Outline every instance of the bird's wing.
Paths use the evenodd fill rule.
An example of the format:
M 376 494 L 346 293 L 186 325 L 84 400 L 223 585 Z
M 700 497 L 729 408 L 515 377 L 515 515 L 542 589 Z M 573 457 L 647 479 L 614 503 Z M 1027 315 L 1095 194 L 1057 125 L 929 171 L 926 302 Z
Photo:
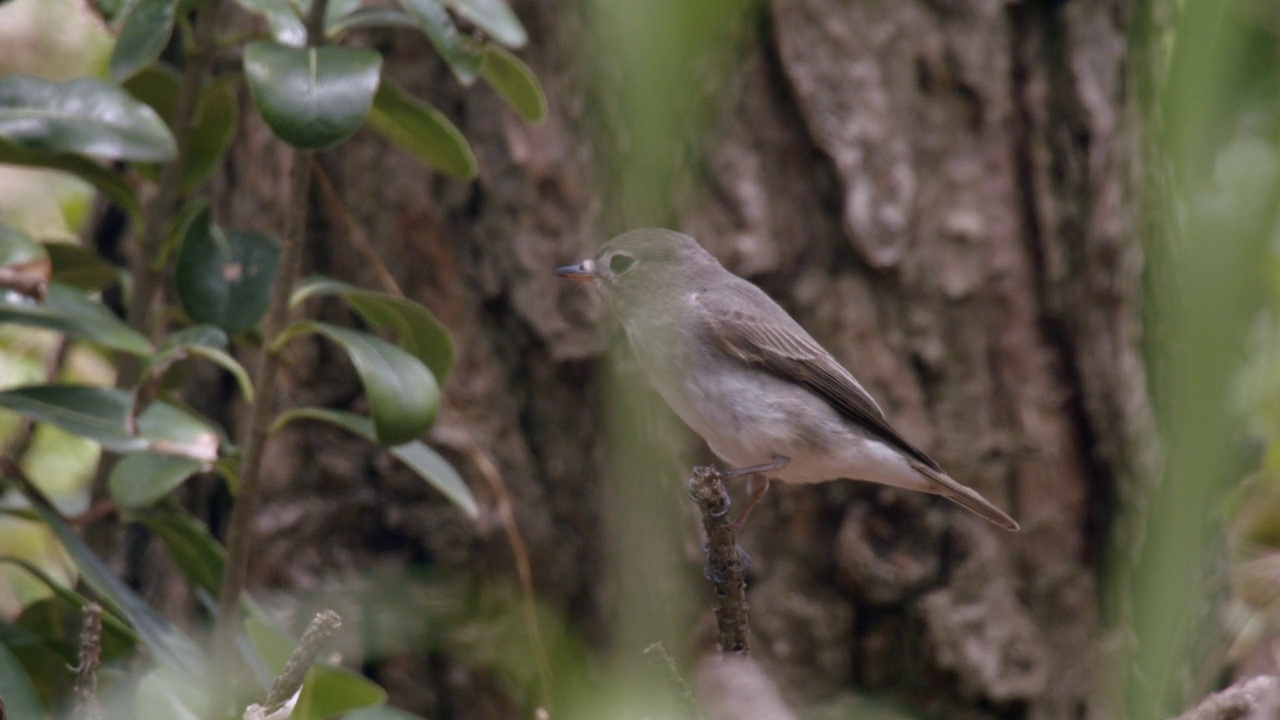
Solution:
M 784 379 L 801 385 L 816 393 L 843 416 L 868 429 L 879 439 L 900 450 L 924 466 L 945 476 L 944 472 L 936 462 L 901 436 L 888 422 L 878 404 L 848 371 L 779 308 L 777 315 L 786 318 L 785 322 L 767 321 L 740 306 L 774 302 L 756 288 L 744 282 L 745 288 L 734 288 L 737 292 L 760 296 L 747 298 L 750 302 L 727 302 L 731 298 L 716 299 L 711 292 L 701 297 L 712 335 L 730 355 L 767 370 Z

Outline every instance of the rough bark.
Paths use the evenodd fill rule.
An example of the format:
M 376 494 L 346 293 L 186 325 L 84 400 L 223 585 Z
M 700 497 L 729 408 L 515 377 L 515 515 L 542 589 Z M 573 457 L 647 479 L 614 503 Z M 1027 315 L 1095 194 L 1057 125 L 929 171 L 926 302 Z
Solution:
M 750 38 L 705 145 L 697 198 L 683 225 L 733 270 L 760 283 L 857 375 L 907 437 L 1022 522 L 1017 535 L 995 530 L 935 499 L 846 482 L 772 490 L 747 526 L 741 543 L 753 556 L 749 591 L 756 653 L 792 704 L 855 707 L 858 693 L 886 696 L 946 717 L 1106 717 L 1088 674 L 1102 659 L 1098 586 L 1109 515 L 1142 475 L 1149 416 L 1138 346 L 1140 257 L 1130 195 L 1134 156 L 1124 42 L 1130 21 L 1120 0 L 1057 2 L 775 0 Z M 388 53 L 388 71 L 455 119 L 476 148 L 483 170 L 474 184 L 442 179 L 366 132 L 320 159 L 406 293 L 433 309 L 454 335 L 460 362 L 445 388 L 448 406 L 433 436 L 490 506 L 474 457 L 460 450 L 472 440 L 500 470 L 531 553 L 539 601 L 595 644 L 608 643 L 608 598 L 601 595 L 600 490 L 603 326 L 601 307 L 548 272 L 606 239 L 595 234 L 602 202 L 593 164 L 602 151 L 582 90 L 589 77 L 577 44 L 584 27 L 574 3 L 515 3 L 533 38 L 524 55 L 547 87 L 552 113 L 540 127 L 524 126 L 485 88 L 458 89 L 418 35 L 402 31 L 360 35 Z M 515 585 L 509 547 L 491 511 L 475 527 L 384 454 L 333 429 L 300 425 L 272 442 L 253 576 L 256 586 L 368 599 L 362 610 L 334 608 L 371 638 L 378 609 L 441 610 L 430 590 L 378 595 L 375 569 L 451 571 L 474 600 L 495 579 Z M 387 658 L 372 669 L 404 707 L 435 717 L 508 717 L 524 701 L 464 648 L 437 643 L 426 621 L 395 647 L 348 647 Z M 221 223 L 271 229 L 285 166 L 267 131 L 250 113 L 221 184 Z M 334 350 L 302 344 L 275 389 L 291 403 L 359 407 L 359 384 Z M 376 288 L 378 282 L 328 206 L 314 214 L 308 261 L 315 270 Z M 676 477 L 669 512 L 685 512 Z M 329 578 L 359 570 L 364 586 Z

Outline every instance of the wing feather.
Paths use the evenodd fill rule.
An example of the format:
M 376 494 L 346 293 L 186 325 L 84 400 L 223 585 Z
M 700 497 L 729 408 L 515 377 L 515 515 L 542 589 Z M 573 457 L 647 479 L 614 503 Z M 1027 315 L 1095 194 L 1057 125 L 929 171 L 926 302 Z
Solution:
M 731 296 L 718 300 L 705 294 L 700 298 L 708 315 L 711 333 L 727 352 L 749 364 L 758 366 L 784 379 L 806 387 L 820 396 L 840 414 L 867 429 L 877 438 L 900 450 L 924 466 L 945 476 L 945 472 L 935 461 L 904 438 L 889 424 L 881 408 L 853 376 L 782 310 L 768 320 L 741 307 L 774 302 L 757 288 L 745 282 L 735 289 L 739 294 L 755 291 L 760 297 L 744 298 L 749 301 L 730 304 Z

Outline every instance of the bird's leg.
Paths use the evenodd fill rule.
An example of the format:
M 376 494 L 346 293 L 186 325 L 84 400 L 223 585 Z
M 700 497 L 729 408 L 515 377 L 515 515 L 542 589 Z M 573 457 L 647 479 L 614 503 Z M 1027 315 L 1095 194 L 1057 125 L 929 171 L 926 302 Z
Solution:
M 721 473 L 721 477 L 726 480 L 732 479 L 748 475 L 762 474 L 781 470 L 788 466 L 791 459 L 783 456 L 775 456 L 771 462 L 748 467 L 727 470 Z
M 735 532 L 740 531 L 751 511 L 768 489 L 770 482 L 766 473 L 782 470 L 789 464 L 790 459 L 783 456 L 775 456 L 771 462 L 748 467 L 733 469 L 721 473 L 722 478 L 727 480 L 748 475 L 753 477 L 749 485 L 750 491 L 744 510 L 735 524 Z
M 749 483 L 750 492 L 745 506 L 741 515 L 735 524 L 735 533 L 740 532 L 748 516 L 751 511 L 768 489 L 770 485 L 770 481 L 768 477 L 764 475 L 757 475 L 752 477 Z

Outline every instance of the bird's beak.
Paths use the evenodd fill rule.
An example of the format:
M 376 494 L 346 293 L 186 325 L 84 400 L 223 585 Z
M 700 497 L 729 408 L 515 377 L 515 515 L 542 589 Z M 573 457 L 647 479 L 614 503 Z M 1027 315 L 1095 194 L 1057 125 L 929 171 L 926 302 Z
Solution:
M 587 259 L 576 265 L 571 265 L 558 268 L 553 272 L 558 276 L 582 282 L 593 280 L 596 276 L 595 263 L 592 259 Z

